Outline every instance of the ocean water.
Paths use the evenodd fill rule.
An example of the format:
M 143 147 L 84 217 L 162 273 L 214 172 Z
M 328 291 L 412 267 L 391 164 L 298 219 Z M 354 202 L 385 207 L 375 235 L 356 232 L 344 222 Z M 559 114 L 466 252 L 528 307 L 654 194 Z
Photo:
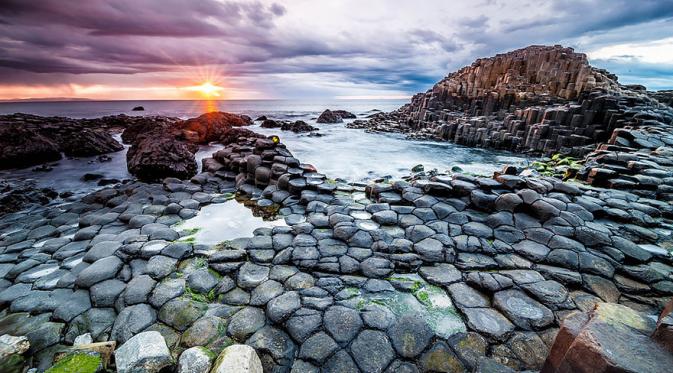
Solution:
M 150 100 L 146 101 L 79 101 L 57 102 L 0 102 L 0 114 L 26 113 L 44 116 L 62 116 L 74 118 L 92 118 L 110 115 L 124 114 L 129 115 L 162 115 L 182 118 L 184 119 L 197 116 L 207 112 L 219 110 L 240 114 L 245 114 L 255 118 L 261 115 L 282 119 L 303 118 L 319 115 L 324 109 L 341 109 L 348 110 L 356 114 L 367 113 L 371 110 L 391 111 L 405 104 L 408 100 L 221 100 Z M 143 106 L 145 111 L 131 111 L 135 106 Z
M 306 101 L 276 100 L 241 100 L 237 101 L 104 101 L 0 103 L 0 115 L 19 112 L 47 116 L 63 116 L 75 118 L 91 118 L 117 114 L 138 115 L 163 115 L 184 118 L 194 117 L 209 111 L 219 110 L 248 115 L 254 119 L 262 114 L 274 119 L 303 120 L 319 129 L 320 137 L 311 136 L 273 129 L 261 128 L 258 121 L 249 129 L 267 135 L 278 135 L 286 146 L 301 162 L 313 164 L 321 172 L 332 178 L 339 178 L 351 181 L 363 181 L 384 176 L 400 177 L 409 174 L 411 168 L 421 163 L 426 169 L 449 170 L 456 166 L 469 173 L 489 175 L 506 164 L 525 165 L 531 160 L 520 154 L 473 148 L 442 142 L 407 140 L 400 134 L 381 134 L 367 133 L 363 130 L 345 128 L 345 124 L 352 120 L 337 124 L 316 124 L 315 119 L 326 108 L 348 110 L 362 119 L 376 110 L 391 111 L 405 104 L 406 100 L 338 100 Z M 59 191 L 87 192 L 97 187 L 95 182 L 85 182 L 79 179 L 85 173 L 98 172 L 109 178 L 125 179 L 130 177 L 125 166 L 125 150 L 112 154 L 112 162 L 100 163 L 95 157 L 84 159 L 65 159 L 54 164 L 52 172 L 35 172 L 30 169 L 18 170 L 7 170 L 0 172 L 0 178 L 34 179 L 41 185 L 54 188 Z M 202 147 L 197 156 L 199 160 L 210 155 L 221 147 L 214 145 Z M 145 111 L 130 111 L 134 106 L 143 106 Z

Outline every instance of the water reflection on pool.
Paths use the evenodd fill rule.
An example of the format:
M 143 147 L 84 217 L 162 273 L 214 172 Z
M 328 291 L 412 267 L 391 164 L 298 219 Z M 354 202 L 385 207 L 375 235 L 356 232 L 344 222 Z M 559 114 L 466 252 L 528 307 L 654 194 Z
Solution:
M 214 245 L 221 242 L 243 237 L 252 237 L 255 229 L 286 225 L 284 219 L 276 219 L 266 220 L 257 214 L 240 202 L 234 199 L 232 199 L 226 202 L 208 205 L 202 208 L 196 216 L 180 223 L 176 230 L 190 231 L 194 233 L 185 237 L 181 240 L 188 240 L 200 244 Z

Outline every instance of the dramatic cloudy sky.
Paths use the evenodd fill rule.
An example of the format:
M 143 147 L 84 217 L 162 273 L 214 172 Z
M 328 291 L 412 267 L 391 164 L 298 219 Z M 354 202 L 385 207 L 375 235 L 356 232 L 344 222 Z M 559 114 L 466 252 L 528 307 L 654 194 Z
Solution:
M 0 99 L 35 97 L 83 97 L 97 99 L 168 99 L 201 97 L 193 87 L 207 81 L 221 87 L 220 98 L 400 97 L 425 90 L 449 72 L 470 63 L 476 58 L 534 44 L 563 44 L 588 54 L 591 63 L 618 74 L 622 82 L 643 84 L 652 89 L 673 88 L 673 0 L 465 0 L 319 0 L 256 1 L 184 0 L 0 0 Z

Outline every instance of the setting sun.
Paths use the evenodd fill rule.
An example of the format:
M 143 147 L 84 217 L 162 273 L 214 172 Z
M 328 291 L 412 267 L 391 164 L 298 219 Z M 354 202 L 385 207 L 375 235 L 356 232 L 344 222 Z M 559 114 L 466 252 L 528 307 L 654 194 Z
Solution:
M 188 87 L 188 89 L 201 93 L 204 97 L 219 97 L 221 92 L 224 88 L 213 84 L 210 82 L 205 82 L 200 85 Z

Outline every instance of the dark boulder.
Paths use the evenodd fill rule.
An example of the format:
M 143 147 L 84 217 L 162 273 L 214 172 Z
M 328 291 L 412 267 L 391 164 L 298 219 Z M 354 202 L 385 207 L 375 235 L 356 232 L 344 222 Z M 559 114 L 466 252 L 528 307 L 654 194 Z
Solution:
M 191 142 L 203 144 L 213 141 L 219 141 L 231 128 L 252 125 L 252 121 L 249 117 L 223 112 L 209 112 L 198 117 L 189 119 L 185 121 L 177 123 L 177 128 L 181 130 L 184 138 Z
M 61 154 L 58 145 L 52 140 L 42 135 L 31 129 L 26 128 L 20 124 L 0 124 L 0 157 L 0 169 L 17 168 L 27 167 L 51 161 L 60 160 Z
M 104 175 L 97 173 L 85 173 L 81 178 L 81 180 L 86 181 L 93 181 L 101 179 L 105 176 Z
M 114 139 L 110 132 L 111 127 L 107 121 L 97 121 L 99 119 L 81 120 L 59 117 L 44 117 L 24 114 L 0 115 L 0 146 L 4 153 L 0 155 L 0 168 L 26 167 L 42 163 L 60 159 L 62 153 L 72 157 L 79 157 L 99 155 L 122 150 L 123 146 Z
M 147 136 L 142 136 L 136 139 L 136 143 L 130 148 L 127 154 L 127 167 L 130 173 L 142 180 L 149 181 L 156 181 L 161 180 L 167 177 L 174 177 L 182 179 L 188 179 L 195 175 L 197 171 L 197 165 L 194 154 L 198 150 L 198 146 L 193 144 L 178 140 L 170 136 L 153 136 L 150 134 Z
M 357 118 L 356 115 L 352 113 L 345 110 L 334 110 L 333 113 L 339 116 L 344 119 L 355 119 Z
M 289 131 L 297 133 L 302 133 L 314 131 L 318 130 L 318 128 L 312 126 L 303 121 L 299 120 L 294 122 L 287 122 L 283 123 L 280 129 L 284 131 Z
M 141 135 L 153 132 L 157 132 L 167 134 L 174 132 L 176 136 L 180 132 L 173 129 L 176 123 L 181 120 L 177 118 L 163 117 L 143 117 L 132 121 L 126 127 L 121 136 L 123 142 L 129 144 L 133 144 L 137 138 Z
M 261 127 L 264 128 L 278 128 L 282 126 L 284 124 L 281 122 L 270 119 L 266 119 L 262 122 Z
M 334 112 L 328 109 L 323 112 L 320 115 L 317 120 L 317 123 L 329 123 L 331 124 L 336 123 L 340 123 L 343 121 L 341 117 Z
M 255 119 L 255 121 L 266 121 L 268 119 L 266 115 L 262 115 Z
M 104 154 L 119 151 L 123 149 L 123 145 L 116 141 L 107 131 L 83 128 L 78 131 L 74 131 L 60 136 L 54 136 L 61 149 L 67 156 L 76 157 L 85 157 Z
M 137 106 L 133 107 L 132 111 L 143 111 L 145 110 L 143 106 Z
M 266 138 L 266 136 L 259 134 L 245 128 L 232 128 L 231 130 L 224 134 L 221 138 L 219 142 L 224 145 L 226 145 L 237 142 L 239 138 Z

